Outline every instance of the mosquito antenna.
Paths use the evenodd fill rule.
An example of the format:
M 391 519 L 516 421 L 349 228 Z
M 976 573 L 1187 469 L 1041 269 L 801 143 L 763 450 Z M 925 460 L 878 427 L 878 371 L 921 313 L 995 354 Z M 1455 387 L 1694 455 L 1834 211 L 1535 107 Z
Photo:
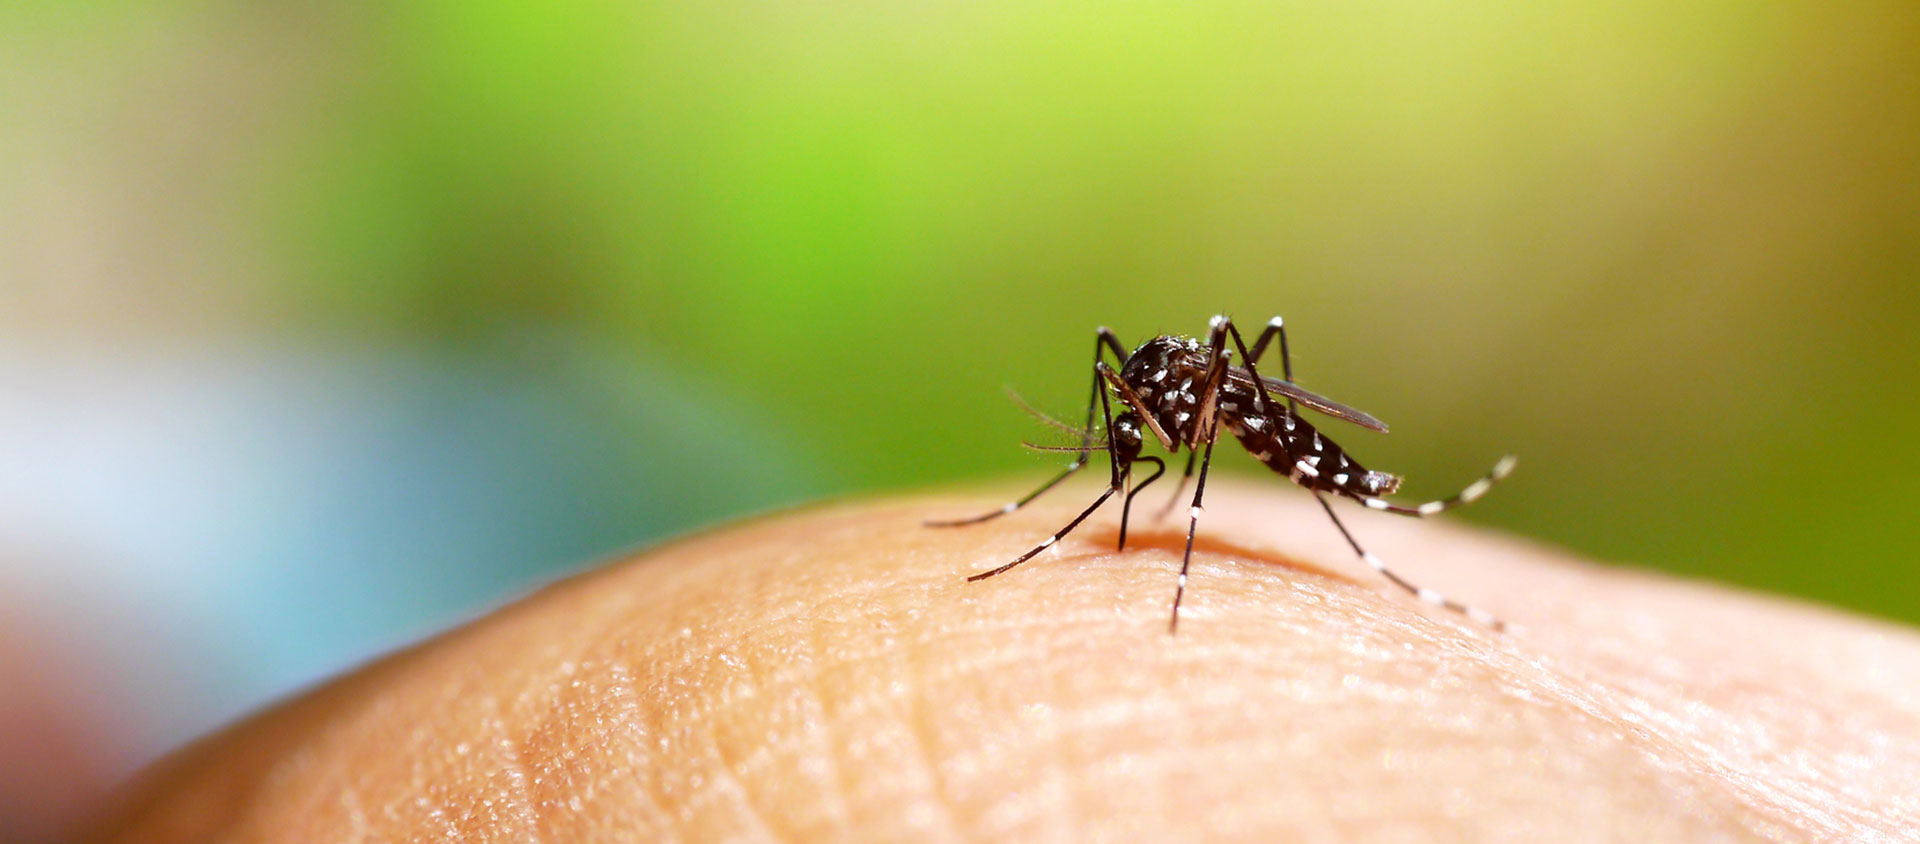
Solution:
M 1039 421 L 1064 432 L 1076 436 L 1090 436 L 1090 431 L 1054 418 L 1044 412 L 1037 409 L 1027 402 L 1009 386 L 1004 389 L 1005 394 L 1025 412 Z
M 1024 441 L 1020 444 L 1027 449 L 1040 452 L 1078 453 L 1084 451 L 1104 451 L 1107 447 L 1107 443 L 1103 440 L 1090 442 L 1087 446 L 1073 445 L 1048 445 L 1035 443 L 1028 441 Z

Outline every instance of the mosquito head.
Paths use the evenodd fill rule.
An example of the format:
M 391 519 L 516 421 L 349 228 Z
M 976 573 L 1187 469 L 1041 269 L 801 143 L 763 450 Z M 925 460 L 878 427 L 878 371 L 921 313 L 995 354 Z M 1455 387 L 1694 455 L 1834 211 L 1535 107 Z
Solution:
M 1143 443 L 1140 417 L 1132 410 L 1114 417 L 1109 435 L 1117 460 L 1123 465 L 1133 462 L 1139 456 Z

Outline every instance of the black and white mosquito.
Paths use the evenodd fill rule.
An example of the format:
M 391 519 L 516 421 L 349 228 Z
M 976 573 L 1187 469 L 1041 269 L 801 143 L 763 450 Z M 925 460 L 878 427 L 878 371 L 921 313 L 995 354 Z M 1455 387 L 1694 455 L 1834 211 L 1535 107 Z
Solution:
M 1424 601 L 1460 613 L 1499 631 L 1505 624 L 1489 613 L 1408 581 L 1362 547 L 1334 511 L 1327 494 L 1352 498 L 1368 508 L 1413 517 L 1434 515 L 1478 499 L 1513 469 L 1515 457 L 1502 457 L 1486 475 L 1449 498 L 1408 506 L 1385 500 L 1400 487 L 1400 477 L 1363 468 L 1301 416 L 1299 406 L 1383 433 L 1388 427 L 1372 416 L 1293 385 L 1284 321 L 1275 316 L 1250 348 L 1228 317 L 1215 316 L 1205 344 L 1191 338 L 1159 335 L 1128 354 L 1110 330 L 1098 328 L 1093 365 L 1093 382 L 1084 425 L 1079 428 L 1035 415 L 1081 438 L 1079 446 L 1029 446 L 1076 454 L 1065 470 L 1023 498 L 975 518 L 928 522 L 929 526 L 948 527 L 981 523 L 1020 509 L 1087 465 L 1092 450 L 1105 449 L 1111 461 L 1109 487 L 1081 514 L 1037 546 L 1003 566 L 968 577 L 970 583 L 1005 573 L 1059 542 L 1117 493 L 1123 498 L 1118 547 L 1124 551 L 1132 498 L 1166 471 L 1161 458 L 1141 453 L 1145 429 L 1172 455 L 1186 447 L 1190 455 L 1174 498 L 1176 502 L 1199 457 L 1199 471 L 1169 628 L 1176 633 L 1212 454 L 1219 429 L 1224 426 L 1254 458 L 1312 492 L 1354 553 L 1391 582 Z M 1278 338 L 1283 380 L 1260 377 L 1255 366 L 1274 338 Z M 1137 485 L 1132 484 L 1133 465 L 1150 462 L 1155 468 Z M 1095 439 L 1094 410 L 1097 405 L 1105 419 L 1104 441 Z M 1107 351 L 1122 363 L 1117 371 L 1104 360 Z M 1116 416 L 1111 408 L 1116 400 L 1124 409 Z M 1232 363 L 1236 350 L 1244 366 Z M 1272 395 L 1286 399 L 1283 408 Z

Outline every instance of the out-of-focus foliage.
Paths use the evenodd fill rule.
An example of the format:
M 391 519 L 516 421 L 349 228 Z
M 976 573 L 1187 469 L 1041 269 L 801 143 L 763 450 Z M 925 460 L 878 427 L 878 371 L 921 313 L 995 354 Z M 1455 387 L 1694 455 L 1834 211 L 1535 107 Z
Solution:
M 463 3 L 21 5 L 0 13 L 0 298 L 9 352 L 37 382 L 150 386 L 156 406 L 200 407 L 184 384 L 248 397 L 194 451 L 254 468 L 176 520 L 151 499 L 206 483 L 198 457 L 141 485 L 68 483 L 67 520 L 131 530 L 116 559 L 134 560 L 154 523 L 197 525 L 136 569 L 157 582 L 216 546 L 196 608 L 245 606 L 234 626 L 299 623 L 256 653 L 226 656 L 277 689 L 551 570 L 730 515 L 831 494 L 909 488 L 1046 467 L 1014 444 L 1036 430 L 1000 396 L 1002 384 L 1061 414 L 1083 401 L 1093 328 L 1109 324 L 1127 339 L 1202 331 L 1210 314 L 1288 318 L 1300 382 L 1392 422 L 1394 434 L 1343 433 L 1368 464 L 1408 474 L 1414 496 L 1447 494 L 1507 450 L 1524 458 L 1514 480 L 1465 517 L 1593 554 L 1920 621 L 1916 367 L 1920 282 L 1920 14 L 1912 3 L 1291 4 L 1287 3 Z M 69 404 L 147 431 L 113 400 Z M 95 441 L 53 422 L 76 454 Z M 168 435 L 137 453 L 169 455 Z

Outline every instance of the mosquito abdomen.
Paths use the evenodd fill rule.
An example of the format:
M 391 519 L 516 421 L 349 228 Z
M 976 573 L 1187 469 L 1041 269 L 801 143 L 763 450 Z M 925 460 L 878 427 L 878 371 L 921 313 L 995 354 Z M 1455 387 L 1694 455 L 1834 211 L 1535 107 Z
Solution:
M 1247 412 L 1248 402 L 1244 400 L 1222 405 L 1223 423 L 1253 456 L 1274 471 L 1312 489 L 1369 497 L 1391 495 L 1399 488 L 1401 478 L 1388 473 L 1369 470 L 1355 462 L 1335 443 L 1324 437 L 1305 420 L 1279 407 L 1275 417 L 1261 416 L 1257 410 Z

